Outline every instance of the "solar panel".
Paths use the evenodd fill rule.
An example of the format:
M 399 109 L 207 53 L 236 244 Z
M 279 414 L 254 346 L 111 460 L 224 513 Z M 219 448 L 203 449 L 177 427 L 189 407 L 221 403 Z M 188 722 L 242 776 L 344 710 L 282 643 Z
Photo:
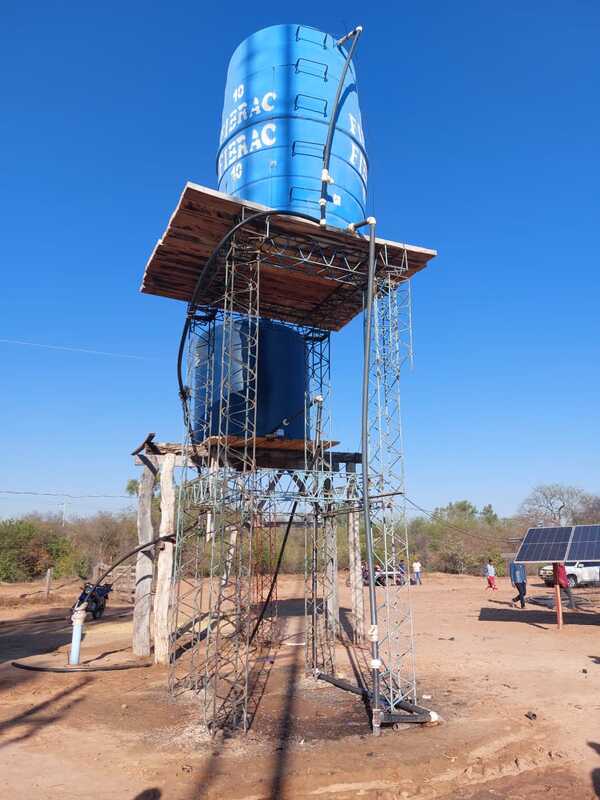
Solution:
M 578 561 L 587 560 L 600 560 L 600 525 L 579 525 L 574 528 L 573 534 L 568 551 L 568 560 Z
M 565 561 L 573 530 L 573 527 L 546 527 L 544 528 L 533 528 L 529 529 L 518 551 L 515 561 L 524 563 L 555 562 Z

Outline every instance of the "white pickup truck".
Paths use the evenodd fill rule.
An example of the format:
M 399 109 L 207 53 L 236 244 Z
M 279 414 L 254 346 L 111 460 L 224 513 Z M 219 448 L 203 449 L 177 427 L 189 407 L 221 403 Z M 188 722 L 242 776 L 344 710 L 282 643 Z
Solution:
M 600 561 L 567 561 L 565 567 L 570 587 L 573 587 L 592 584 L 600 582 Z M 554 586 L 553 568 L 552 564 L 547 564 L 539 569 L 539 576 L 549 588 Z

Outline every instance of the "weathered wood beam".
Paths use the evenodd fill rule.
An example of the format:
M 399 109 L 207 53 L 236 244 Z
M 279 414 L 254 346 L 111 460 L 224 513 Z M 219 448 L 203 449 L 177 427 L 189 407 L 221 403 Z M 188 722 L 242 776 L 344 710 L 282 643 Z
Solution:
M 169 605 L 174 555 L 174 543 L 164 541 L 158 555 L 155 596 L 154 601 L 154 663 L 169 664 Z M 171 452 L 163 457 L 160 476 L 161 508 L 160 535 L 175 535 L 175 515 L 176 499 L 174 475 L 176 456 Z
M 151 651 L 151 629 L 150 624 L 152 601 L 153 555 L 150 550 L 138 552 L 136 564 L 132 648 L 135 656 L 148 656 Z M 149 543 L 154 537 L 151 515 L 151 506 L 157 468 L 155 457 L 151 456 L 145 456 L 146 461 L 139 484 L 138 495 L 137 528 L 139 545 Z

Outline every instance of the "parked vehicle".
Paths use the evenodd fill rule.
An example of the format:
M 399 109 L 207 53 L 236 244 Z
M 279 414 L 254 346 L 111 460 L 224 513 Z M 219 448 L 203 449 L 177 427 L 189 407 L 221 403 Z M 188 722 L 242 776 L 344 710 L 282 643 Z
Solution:
M 94 587 L 94 584 L 87 582 L 77 601 L 71 608 L 71 614 L 76 607 L 86 603 L 86 611 L 92 614 L 93 619 L 99 619 L 103 614 L 105 610 L 108 596 L 112 590 L 112 584 L 107 583 Z
M 600 582 L 600 561 L 567 561 L 565 565 L 568 580 L 571 588 Z M 541 567 L 538 572 L 539 576 L 544 582 L 546 586 L 550 587 L 554 586 L 553 564 L 548 564 Z
M 404 585 L 405 581 L 405 568 L 402 562 L 395 570 L 391 569 L 385 570 L 379 565 L 375 565 L 375 572 L 374 576 L 376 585 L 383 586 L 389 583 L 393 583 L 397 585 Z M 368 586 L 368 569 L 366 563 L 362 568 L 363 580 L 363 584 Z

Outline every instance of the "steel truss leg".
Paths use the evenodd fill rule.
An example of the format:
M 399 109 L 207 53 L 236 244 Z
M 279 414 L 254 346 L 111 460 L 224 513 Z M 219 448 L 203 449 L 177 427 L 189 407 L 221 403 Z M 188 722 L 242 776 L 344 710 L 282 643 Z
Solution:
M 305 462 L 310 492 L 313 498 L 312 507 L 312 520 L 306 520 L 305 558 L 306 669 L 315 676 L 318 672 L 335 673 L 335 641 L 338 629 L 337 584 L 337 548 L 335 520 L 327 516 L 331 505 L 326 499 L 331 491 L 332 470 L 330 453 L 327 441 L 330 437 L 330 339 L 328 333 L 308 330 L 305 334 L 307 361 L 308 388 L 305 417 L 306 427 L 305 439 L 306 445 Z
M 410 576 L 407 528 L 403 498 L 404 486 L 404 471 L 400 401 L 400 374 L 402 365 L 411 358 L 410 287 L 407 280 L 398 280 L 398 276 L 377 278 L 374 297 L 369 408 L 369 485 L 371 495 L 387 495 L 384 499 L 373 501 L 371 507 L 371 523 L 374 565 L 384 577 L 376 589 L 380 667 L 380 696 L 383 715 L 401 712 L 403 704 L 416 702 L 413 623 L 410 599 Z

